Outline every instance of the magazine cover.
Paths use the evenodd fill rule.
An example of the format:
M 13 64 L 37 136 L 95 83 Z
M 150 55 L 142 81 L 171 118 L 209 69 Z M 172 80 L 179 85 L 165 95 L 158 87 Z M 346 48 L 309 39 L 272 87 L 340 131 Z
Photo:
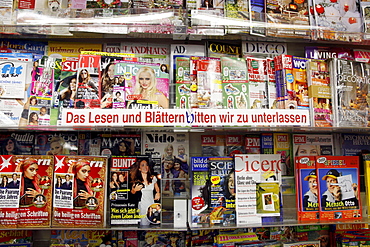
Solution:
M 85 109 L 96 108 L 101 108 L 100 100 L 101 90 L 101 86 L 99 83 L 99 73 L 101 70 L 101 56 L 97 55 L 80 54 L 77 73 L 77 88 L 75 104 L 75 108 Z
M 266 58 L 267 68 L 267 85 L 266 89 L 267 95 L 268 105 L 268 109 L 276 109 L 277 99 L 277 91 L 275 73 L 275 64 L 274 59 L 270 58 Z
M 335 47 L 315 46 L 305 46 L 305 57 L 311 59 L 317 59 L 324 60 L 332 58 L 340 58 L 350 60 L 355 60 L 354 52 L 355 53 L 353 49 L 342 47 Z
M 245 154 L 261 154 L 261 135 L 259 134 L 246 134 L 245 137 Z
M 197 94 L 191 92 L 191 90 L 196 92 L 195 84 L 191 83 L 190 72 L 190 57 L 176 57 L 175 62 L 176 71 L 175 75 L 176 89 L 176 107 L 182 109 L 186 109 L 191 108 L 191 106 L 195 107 L 197 100 Z M 193 98 L 190 97 L 193 96 Z
M 115 237 L 114 235 L 114 231 L 110 230 L 51 230 L 51 246 L 59 247 L 66 246 L 92 247 L 97 247 L 112 244 Z
M 334 1 L 314 0 L 313 3 L 315 7 L 314 16 L 315 22 L 315 26 L 321 28 L 316 31 L 318 39 L 325 40 L 337 40 L 351 42 L 357 42 L 361 41 L 363 29 L 362 18 L 360 14 L 359 7 L 360 1 L 352 0 L 348 2 L 344 1 Z
M 48 42 L 43 42 L 30 40 L 22 39 L 2 39 L 0 42 L 0 47 L 2 47 L 2 49 L 6 49 L 7 54 L 8 53 L 12 52 L 13 54 L 14 52 L 21 53 L 32 53 L 34 57 L 34 60 L 40 59 L 43 55 L 46 55 L 46 51 L 48 46 Z
M 30 69 L 31 60 L 23 59 L 27 61 L 21 61 L 18 59 L 11 58 L 7 59 L 0 59 L 0 69 L 2 72 L 2 76 L 0 79 L 0 99 L 20 98 L 20 92 L 24 92 L 26 84 L 27 84 L 31 81 L 29 67 Z
M 162 72 L 160 69 L 160 64 L 136 62 L 128 62 L 120 61 L 115 63 L 114 72 L 116 76 L 124 76 L 125 84 L 125 94 L 126 108 L 134 109 L 149 108 L 149 109 L 160 108 L 166 109 L 169 108 L 169 77 L 168 73 Z
M 225 136 L 226 144 L 226 155 L 229 156 L 234 157 L 235 154 L 241 154 L 245 153 L 244 138 L 244 136 L 242 135 L 227 135 Z
M 41 132 L 35 134 L 35 141 L 34 154 L 41 155 L 78 155 L 78 133 L 74 132 L 59 132 L 61 133 L 53 132 Z
M 55 184 L 54 187 L 54 199 L 53 203 L 54 209 L 54 215 L 52 221 L 52 226 L 63 227 L 78 227 L 101 228 L 105 226 L 105 221 L 106 209 L 105 202 L 107 158 L 100 156 L 72 156 L 54 155 L 55 164 L 54 177 Z
M 19 228 L 32 227 L 51 227 L 52 201 L 52 196 L 53 172 L 54 166 L 53 157 L 49 155 L 16 155 L 12 157 L 15 168 L 11 176 L 12 180 L 8 186 L 8 187 L 15 188 L 19 193 L 18 200 L 19 198 L 19 204 L 17 220 L 17 224 Z
M 293 81 L 292 73 L 293 67 L 293 57 L 290 55 L 283 55 L 285 54 L 274 57 L 275 72 L 276 90 L 276 94 L 277 100 L 276 109 L 290 109 L 290 108 L 294 109 L 296 108 L 295 101 L 291 102 L 294 104 L 289 106 L 288 101 L 288 97 L 287 84 L 288 82 L 292 83 Z
M 204 224 L 209 225 L 210 221 L 209 222 L 210 193 L 210 184 L 208 162 L 208 157 L 191 157 L 192 178 L 191 189 L 192 190 L 191 195 L 191 220 L 190 218 L 191 226 L 201 226 Z
M 296 109 L 308 109 L 309 105 L 308 90 L 308 85 L 306 71 L 307 63 L 308 59 L 295 56 L 293 56 L 293 71 L 292 69 L 293 82 L 289 81 L 288 74 L 286 78 L 287 82 L 286 82 L 288 93 L 288 107 L 294 104 L 290 102 L 295 102 Z M 291 109 L 291 107 L 288 108 Z
M 226 57 L 241 57 L 242 55 L 242 48 L 240 44 L 233 44 L 217 42 L 212 41 L 208 41 L 206 44 L 206 52 L 207 57 L 217 58 Z
M 317 222 L 319 219 L 318 189 L 318 179 L 316 171 L 315 156 L 303 155 L 299 157 L 295 157 L 296 179 L 296 187 L 298 192 L 297 201 L 297 213 L 299 221 L 304 221 Z
M 274 152 L 274 141 L 273 134 L 271 133 L 261 133 L 260 136 L 261 137 L 260 142 L 261 148 L 260 153 L 263 154 L 273 154 Z
M 178 231 L 152 231 L 148 230 L 150 231 L 140 231 L 138 235 L 138 239 L 139 245 L 137 246 L 165 246 L 169 245 L 170 246 L 177 247 L 186 246 L 186 232 Z
M 210 175 L 210 204 L 209 208 L 211 212 L 210 213 L 210 225 L 221 225 L 223 226 L 234 225 L 236 221 L 235 208 L 235 174 L 234 159 L 231 157 L 208 157 L 208 163 Z
M 246 60 L 247 64 L 249 92 L 249 109 L 264 109 L 268 108 L 268 102 L 266 89 L 267 85 L 267 79 L 266 60 L 258 58 L 251 57 L 247 57 Z
M 224 12 L 225 17 L 229 18 L 236 19 L 239 21 L 244 21 L 249 22 L 250 15 L 249 14 L 250 9 L 249 8 L 249 1 L 236 0 L 227 0 L 224 5 L 225 13 Z M 236 30 L 231 27 L 232 28 L 228 29 L 227 28 L 227 33 L 238 33 L 241 31 L 237 29 Z M 248 32 L 247 30 L 243 30 L 242 32 Z M 240 26 L 236 26 L 239 27 L 240 30 Z
M 173 95 L 178 95 L 173 91 L 178 90 L 180 90 L 173 84 L 177 81 L 176 77 L 177 67 L 176 61 L 177 57 L 186 57 L 190 58 L 192 56 L 197 56 L 201 57 L 205 56 L 205 49 L 204 45 L 200 45 L 178 44 L 171 44 L 170 49 L 170 65 L 172 66 L 170 69 L 170 77 L 171 85 L 170 94 Z M 176 104 L 176 106 L 178 106 L 176 102 L 177 102 L 178 99 L 170 96 L 171 104 Z M 188 76 L 184 67 L 184 81 L 186 81 L 186 76 Z
M 97 138 L 99 138 L 101 144 L 100 148 L 99 155 L 108 156 L 124 156 L 141 155 L 141 143 L 142 143 L 140 134 L 119 134 L 121 133 L 113 134 L 115 133 L 107 134 L 98 134 Z
M 33 234 L 33 230 L 1 230 L 0 233 L 1 237 L 0 238 L 0 244 L 6 246 L 6 244 L 12 246 L 11 244 L 22 246 L 27 247 L 31 247 L 32 245 L 33 237 L 32 239 Z
M 129 157 L 111 157 L 110 162 L 109 201 L 110 205 L 110 226 L 127 225 L 136 225 L 140 224 L 142 226 L 154 225 L 158 226 L 161 222 L 161 213 L 162 209 L 161 202 L 161 195 L 160 186 L 158 182 L 157 176 L 154 175 L 153 164 L 148 156 L 133 156 Z
M 20 184 L 21 172 L 16 172 L 16 166 L 12 155 L 1 155 L 0 158 L 1 171 L 0 196 L 0 224 L 2 228 L 18 228 L 18 212 L 20 204 Z
M 281 169 L 281 156 L 277 154 L 244 154 L 239 155 L 235 155 L 235 177 L 238 182 L 236 184 L 236 201 L 237 225 L 244 225 L 252 223 L 260 223 L 272 220 L 272 217 L 279 217 L 281 204 L 280 199 Z
M 282 37 L 287 38 L 311 38 L 311 35 L 309 19 L 309 5 L 307 0 L 300 1 L 296 1 L 292 2 L 288 0 L 281 1 L 267 0 L 266 5 L 266 16 L 267 22 L 274 28 L 268 28 L 266 31 L 268 36 Z M 302 26 L 304 27 L 295 29 L 290 27 L 296 25 Z
M 33 67 L 31 73 L 32 77 L 31 88 L 31 95 L 40 96 L 47 96 L 51 97 L 54 85 L 54 78 L 55 58 L 46 56 L 43 56 L 43 57 L 33 62 Z
M 101 145 L 102 139 L 100 134 L 95 132 L 80 132 L 82 133 L 78 133 L 78 155 L 88 155 L 97 156 L 102 155 L 101 149 Z
M 340 154 L 344 156 L 360 156 L 365 153 L 370 153 L 370 135 L 368 134 L 361 134 L 341 133 L 339 139 L 340 137 L 340 144 L 341 152 Z
M 223 108 L 223 99 L 221 79 L 221 65 L 220 60 L 212 59 L 202 59 L 197 62 L 197 91 L 198 107 L 201 108 L 215 109 L 219 109 Z
M 223 97 L 223 105 L 228 109 L 248 109 L 249 97 L 249 92 L 247 76 L 247 67 L 245 59 L 241 58 L 226 57 L 222 57 L 221 62 Z
M 316 127 L 333 127 L 333 117 L 332 100 L 330 80 L 329 73 L 329 69 L 326 61 L 322 60 L 313 59 L 309 59 L 307 63 L 307 75 L 309 95 L 309 106 L 311 121 L 311 126 Z
M 334 127 L 346 126 L 347 127 L 369 127 L 368 114 L 368 104 L 366 100 L 369 91 L 367 82 L 368 80 L 370 68 L 370 64 L 334 58 L 329 60 L 328 59 L 331 82 L 332 80 L 331 87 L 333 107 L 333 115 Z
M 319 183 L 319 194 L 320 216 L 320 221 L 331 220 L 345 220 L 350 219 L 354 220 L 362 218 L 361 202 L 360 197 L 359 162 L 359 156 L 317 156 L 316 159 L 317 174 Z
M 15 132 L 4 132 L 0 133 L 1 155 L 29 155 L 34 154 L 35 137 L 35 133 L 29 132 L 22 132 L 19 131 Z
M 224 156 L 226 151 L 225 147 L 226 143 L 225 136 L 223 135 L 203 135 L 201 136 L 202 148 L 202 156 L 206 157 L 219 156 Z
M 51 96 L 33 96 L 35 95 L 31 96 L 30 97 L 28 101 L 25 105 L 28 104 L 28 109 L 25 109 L 22 113 L 21 119 L 20 122 L 20 126 L 28 125 L 31 126 L 46 125 L 50 125 L 50 121 L 51 117 L 50 118 L 52 98 Z M 27 114 L 26 116 L 27 112 L 28 110 L 28 116 Z
M 334 155 L 334 146 L 333 135 L 329 134 L 330 135 L 320 134 L 292 134 L 293 144 L 293 149 L 294 157 L 303 156 L 329 155 Z
M 290 176 L 294 175 L 294 167 L 293 163 L 294 163 L 292 152 L 291 134 L 287 133 L 273 133 L 273 142 L 274 154 L 280 154 L 281 156 L 281 169 L 282 175 L 286 175 Z
M 174 223 L 174 206 L 173 204 L 174 198 L 181 197 L 189 198 L 190 191 L 189 190 L 189 164 L 190 160 L 189 155 L 189 133 L 154 132 L 142 132 L 142 154 L 150 156 L 153 162 L 153 171 L 155 176 L 163 178 L 160 180 L 162 195 L 162 223 Z

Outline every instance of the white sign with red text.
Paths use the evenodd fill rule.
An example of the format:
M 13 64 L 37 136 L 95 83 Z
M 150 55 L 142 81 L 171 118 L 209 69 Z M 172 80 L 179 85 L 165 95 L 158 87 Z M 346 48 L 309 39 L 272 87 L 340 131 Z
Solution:
M 254 109 L 202 109 L 64 109 L 63 112 L 61 125 L 64 126 L 165 126 L 210 126 L 214 125 L 245 126 L 269 126 L 273 125 L 286 126 L 308 126 L 310 123 L 309 110 L 261 109 L 256 110 Z

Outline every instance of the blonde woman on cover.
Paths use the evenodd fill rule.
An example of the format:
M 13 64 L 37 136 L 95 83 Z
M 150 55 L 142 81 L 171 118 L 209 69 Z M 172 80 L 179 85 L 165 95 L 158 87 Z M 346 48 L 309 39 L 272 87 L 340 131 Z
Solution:
M 164 94 L 164 93 L 158 90 L 157 87 L 157 82 L 154 69 L 153 69 L 149 67 L 143 67 L 138 70 L 138 71 L 136 75 L 136 79 L 135 88 L 133 95 L 141 95 L 141 100 L 153 101 L 157 101 L 158 103 L 158 107 L 166 109 L 169 107 L 169 103 L 168 99 Z M 134 101 L 130 101 L 128 105 L 128 109 L 130 105 Z
M 50 155 L 58 155 L 69 154 L 69 150 L 64 148 L 65 144 L 65 140 L 61 137 L 59 136 L 55 136 L 51 138 L 50 143 L 50 150 L 45 154 Z

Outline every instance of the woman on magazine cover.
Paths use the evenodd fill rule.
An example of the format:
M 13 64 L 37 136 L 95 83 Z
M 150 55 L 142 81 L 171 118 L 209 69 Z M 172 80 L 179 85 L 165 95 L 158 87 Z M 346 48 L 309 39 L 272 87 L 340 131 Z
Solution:
M 75 74 L 64 79 L 64 83 L 68 84 L 68 87 L 67 87 L 60 92 L 59 100 L 62 102 L 63 107 L 73 107 L 74 105 L 74 101 L 76 97 L 77 89 L 77 77 Z
M 146 215 L 147 213 L 148 207 L 154 203 L 160 200 L 160 191 L 159 187 L 157 183 L 157 176 L 152 175 L 151 171 L 151 167 L 150 167 L 147 159 L 138 159 L 133 168 L 130 172 L 131 182 L 131 194 L 134 195 L 141 192 L 141 197 L 139 200 L 138 206 L 140 215 Z M 141 225 L 149 225 L 150 221 L 146 218 L 141 218 Z
M 39 186 L 39 181 L 40 175 L 37 173 L 38 169 L 38 161 L 35 159 L 31 158 L 27 158 L 24 160 L 19 162 L 19 163 L 16 168 L 15 172 L 22 172 L 21 191 L 20 205 L 29 205 L 33 203 L 35 197 L 39 194 L 41 194 L 41 189 Z
M 51 150 L 47 151 L 46 155 L 58 155 L 67 154 L 69 153 L 67 149 L 64 148 L 65 144 L 65 142 L 63 138 L 59 136 L 55 136 L 51 138 L 50 143 L 50 149 Z
M 127 156 L 134 155 L 134 140 L 132 139 L 124 139 L 117 143 L 112 149 L 112 155 L 117 156 Z
M 98 88 L 95 84 L 91 77 L 89 71 L 88 73 L 87 69 L 82 69 L 79 74 L 78 79 L 78 87 L 82 86 L 83 87 L 87 87 L 90 94 L 86 95 L 85 95 L 81 98 L 86 99 L 91 99 L 98 98 L 98 92 L 99 92 Z
M 57 183 L 56 181 L 55 187 L 56 189 L 60 189 L 61 188 L 63 183 L 62 182 L 62 178 L 59 176 L 57 176 Z
M 32 96 L 26 101 L 28 102 L 24 103 L 20 100 L 18 100 L 16 101 L 22 105 L 23 105 L 23 110 L 21 114 L 21 117 L 19 122 L 19 126 L 24 126 L 28 124 L 29 118 L 29 110 L 30 106 L 36 106 L 38 102 L 37 98 L 36 96 Z
M 4 175 L 2 179 L 2 182 L 0 184 L 0 188 L 7 188 L 8 182 L 8 177 Z
M 111 176 L 110 187 L 111 191 L 113 191 L 117 190 L 120 186 L 118 180 L 118 176 L 117 172 L 113 172 Z
M 164 93 L 158 90 L 157 87 L 157 82 L 154 69 L 153 69 L 149 67 L 143 67 L 138 70 L 138 71 L 136 75 L 136 79 L 135 88 L 133 95 L 141 95 L 141 100 L 154 101 L 158 102 L 158 107 L 161 108 L 167 109 L 169 106 L 169 102 L 168 98 L 164 95 Z M 131 108 L 130 106 L 133 102 L 134 101 L 130 101 L 127 108 Z
M 29 123 L 27 124 L 32 125 L 39 125 L 39 117 L 37 113 L 36 112 L 32 112 L 31 114 L 30 112 L 29 119 Z
M 74 183 L 73 181 L 74 190 L 73 188 L 74 194 L 74 207 L 83 207 L 86 205 L 86 201 L 89 197 L 93 196 L 93 192 L 90 187 L 91 182 L 91 178 L 89 175 L 91 169 L 89 161 L 82 159 L 80 159 L 69 167 L 68 173 L 73 173 L 74 175 Z
M 102 94 L 101 98 L 102 98 L 107 94 L 113 95 L 113 91 L 114 79 L 115 79 L 114 74 L 114 63 L 112 62 L 110 62 L 105 68 L 102 74 L 101 84 L 102 90 Z
M 10 137 L 5 139 L 4 139 L 1 144 L 1 154 L 4 155 L 17 155 L 21 154 L 21 149 L 19 146 L 18 142 L 14 138 Z

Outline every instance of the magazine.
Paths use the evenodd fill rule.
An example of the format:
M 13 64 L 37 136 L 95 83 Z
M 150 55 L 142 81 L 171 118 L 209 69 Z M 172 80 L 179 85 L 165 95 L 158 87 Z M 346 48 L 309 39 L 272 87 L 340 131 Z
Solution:
M 160 226 L 161 220 L 161 213 L 162 209 L 161 200 L 161 194 L 159 184 L 157 178 L 153 172 L 153 165 L 150 158 L 147 156 L 130 156 L 125 157 L 111 157 L 110 162 L 109 201 L 110 203 L 110 222 L 111 226 L 126 225 L 137 225 L 139 224 L 143 226 L 152 225 Z
M 106 205 L 105 206 L 107 158 L 100 156 L 72 156 L 54 155 L 55 164 L 54 177 L 54 201 L 53 199 L 54 215 L 52 221 L 52 226 L 62 227 L 81 228 L 85 227 L 94 228 L 101 228 L 105 226 Z
M 191 157 L 192 176 L 192 180 L 191 189 L 192 189 L 191 196 L 191 217 L 190 221 L 192 226 L 196 226 L 209 225 L 210 221 L 209 222 L 210 193 L 210 184 L 208 162 L 208 157 Z
M 226 151 L 225 148 L 226 143 L 225 136 L 223 135 L 203 135 L 201 136 L 202 146 L 202 156 L 206 157 L 219 156 L 224 156 Z
M 277 154 L 243 154 L 241 155 L 235 155 L 235 178 L 238 182 L 236 184 L 236 201 L 237 223 L 238 226 L 254 223 L 260 223 L 273 220 L 273 217 L 280 217 L 280 210 L 281 206 L 280 199 L 281 169 L 281 156 Z
M 1 133 L 0 136 L 1 149 L 0 154 L 5 155 L 28 155 L 35 154 L 34 152 L 35 138 L 35 133 L 27 132 L 22 132 L 16 131 L 18 132 L 13 132 Z
M 362 95 L 367 95 L 369 90 L 367 81 L 369 76 L 370 66 L 368 63 L 358 62 L 335 58 L 328 60 L 331 82 L 331 89 L 333 108 L 333 127 L 347 126 L 345 127 L 369 127 L 368 105 L 366 98 Z
M 142 143 L 140 134 L 119 134 L 121 133 L 113 134 L 115 133 L 107 134 L 98 134 L 98 139 L 99 137 L 101 143 L 99 155 L 108 156 L 125 156 L 140 155 L 141 151 L 141 143 Z
M 319 182 L 319 197 L 320 221 L 346 220 L 350 219 L 354 220 L 362 218 L 361 202 L 360 197 L 359 162 L 359 156 L 317 156 L 316 159 L 317 174 Z
M 36 134 L 35 135 L 35 141 L 34 154 L 41 155 L 69 155 L 67 154 L 74 155 L 78 155 L 78 134 L 74 132 L 59 132 L 61 133 L 53 132 L 41 132 Z
M 234 159 L 231 157 L 208 157 L 208 163 L 210 175 L 210 203 L 209 207 L 210 211 L 210 225 L 218 225 L 227 226 L 234 225 L 236 221 L 235 206 L 235 174 Z
M 266 89 L 267 87 L 267 79 L 266 60 L 258 58 L 251 57 L 247 57 L 246 60 L 247 64 L 249 92 L 249 109 L 268 109 L 268 102 Z
M 293 144 L 293 149 L 294 157 L 303 156 L 329 155 L 334 155 L 334 140 L 333 135 L 329 134 L 330 135 L 316 134 L 292 134 Z

